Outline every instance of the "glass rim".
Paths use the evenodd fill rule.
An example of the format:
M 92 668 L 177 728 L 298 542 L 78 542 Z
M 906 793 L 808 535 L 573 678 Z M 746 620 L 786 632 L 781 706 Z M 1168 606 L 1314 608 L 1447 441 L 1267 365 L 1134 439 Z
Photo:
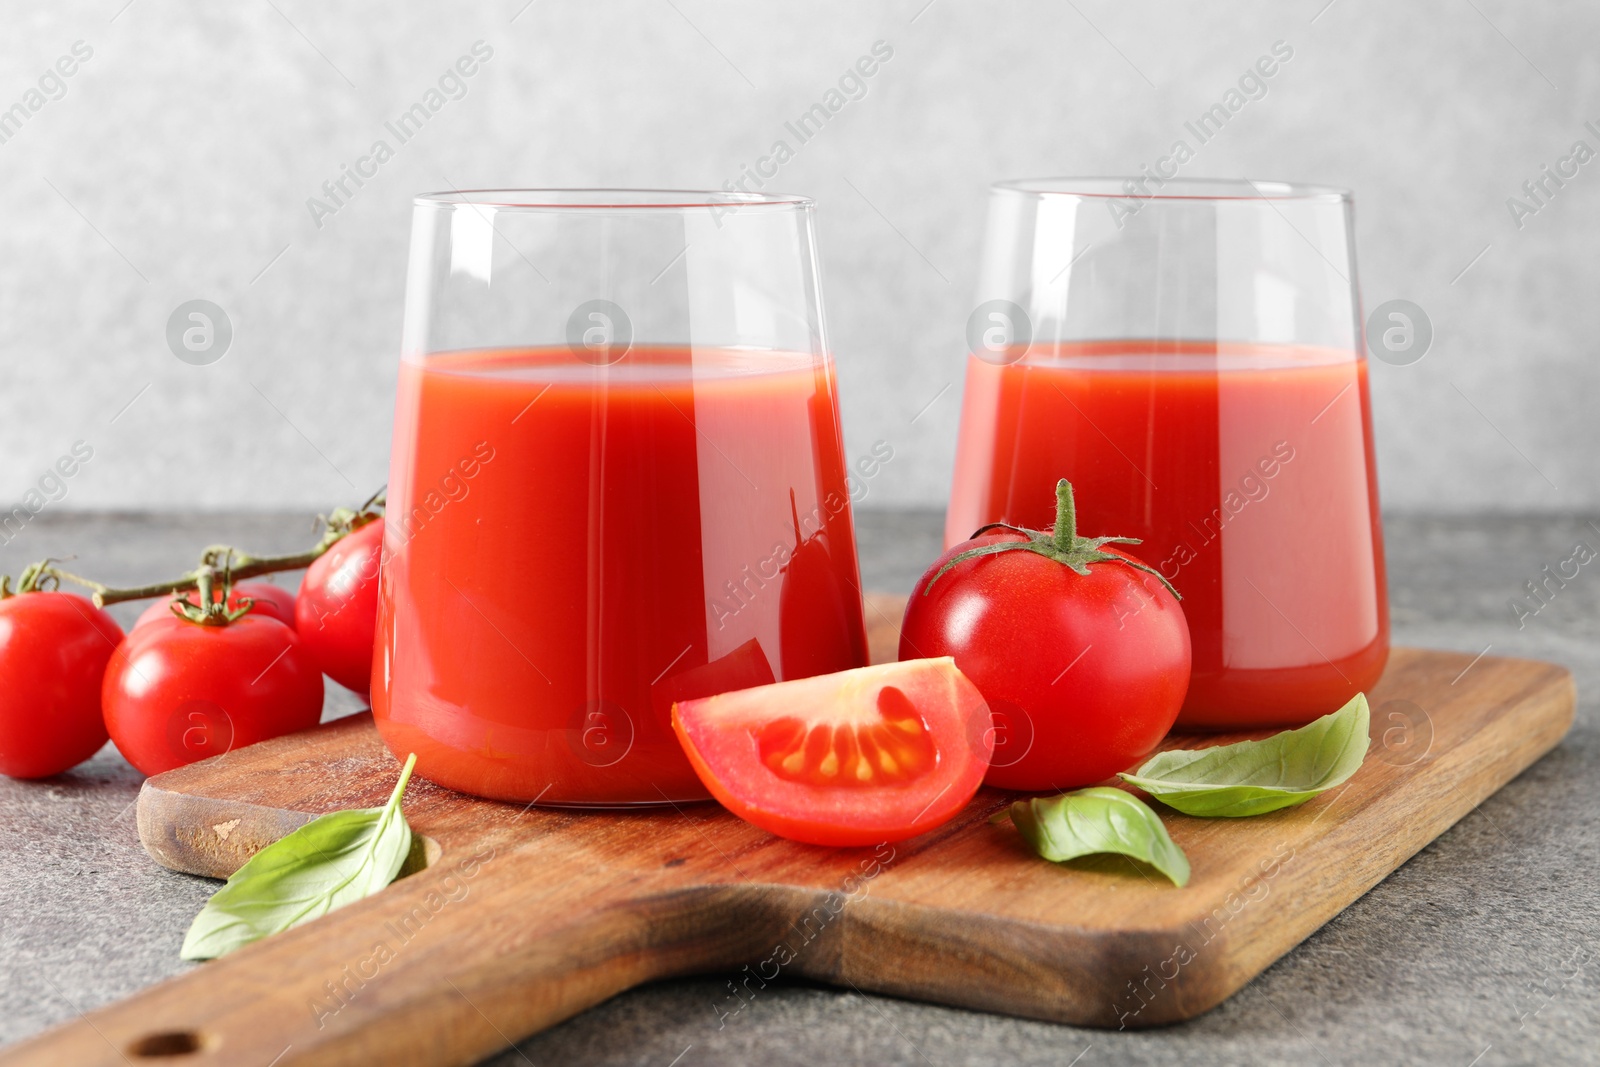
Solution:
M 1305 183 L 1239 178 L 1184 178 L 1160 179 L 1147 176 L 1054 177 L 1006 180 L 992 183 L 991 192 L 1036 196 L 1073 196 L 1087 198 L 1204 201 L 1255 200 L 1308 200 L 1327 199 L 1350 202 L 1353 194 L 1344 187 Z
M 812 198 L 795 194 L 761 193 L 721 190 L 695 190 L 644 188 L 491 188 L 421 193 L 414 197 L 414 206 L 443 207 L 470 206 L 512 210 L 686 211 L 699 209 L 796 208 L 806 209 L 815 205 Z

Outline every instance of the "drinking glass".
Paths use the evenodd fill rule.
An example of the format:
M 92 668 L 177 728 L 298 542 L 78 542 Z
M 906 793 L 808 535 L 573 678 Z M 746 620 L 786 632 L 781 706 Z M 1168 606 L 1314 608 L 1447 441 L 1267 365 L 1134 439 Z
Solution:
M 381 735 L 395 754 L 418 753 L 418 773 L 443 786 L 493 798 L 567 805 L 617 805 L 702 799 L 706 794 L 672 732 L 673 701 L 866 664 L 859 575 L 833 368 L 824 332 L 811 200 L 792 196 L 647 190 L 493 190 L 422 195 L 415 202 L 382 569 L 372 708 Z
M 1056 479 L 1067 477 L 1075 486 L 1081 532 L 1142 538 L 1131 551 L 1168 578 L 1180 593 L 1192 640 L 1193 674 L 1177 728 L 1212 729 L 1300 724 L 1330 711 L 1377 680 L 1387 659 L 1389 626 L 1350 195 L 1333 188 L 1252 181 L 1045 179 L 999 183 L 991 191 L 978 303 L 968 325 L 969 357 L 946 542 L 960 541 L 982 524 L 1000 521 L 1039 528 L 1051 525 Z

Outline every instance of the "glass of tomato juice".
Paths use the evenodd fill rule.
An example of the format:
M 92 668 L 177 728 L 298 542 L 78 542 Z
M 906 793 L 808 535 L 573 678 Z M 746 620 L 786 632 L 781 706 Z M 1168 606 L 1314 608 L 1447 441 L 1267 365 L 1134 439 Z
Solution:
M 418 772 L 437 784 L 486 797 L 558 805 L 662 804 L 706 797 L 669 722 L 673 701 L 865 665 L 866 651 L 858 566 L 832 359 L 825 341 L 811 200 L 791 196 L 646 190 L 492 190 L 421 195 L 415 202 L 387 511 L 371 708 L 382 738 L 397 755 L 416 752 Z
M 1136 179 L 1044 179 L 1000 183 L 992 189 L 978 303 L 967 327 L 969 357 L 946 542 L 954 543 L 990 521 L 1048 528 L 1057 478 L 1075 485 L 1080 531 L 1142 538 L 1131 550 L 1175 584 L 1190 628 L 1194 671 L 1177 727 L 1200 730 L 1301 724 L 1331 711 L 1378 680 L 1388 655 L 1389 626 L 1363 333 L 1354 262 L 1352 200 L 1344 190 L 1273 182 Z

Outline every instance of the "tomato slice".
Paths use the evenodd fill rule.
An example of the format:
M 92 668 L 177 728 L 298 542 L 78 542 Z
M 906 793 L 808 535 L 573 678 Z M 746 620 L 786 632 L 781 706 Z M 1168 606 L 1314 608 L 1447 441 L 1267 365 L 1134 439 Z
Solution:
M 673 726 L 695 770 L 710 792 L 733 813 L 779 836 L 821 845 L 858 846 L 901 840 L 940 826 L 960 811 L 975 794 L 990 763 L 994 740 L 989 708 L 976 688 L 947 657 L 904 661 L 783 682 L 673 704 Z

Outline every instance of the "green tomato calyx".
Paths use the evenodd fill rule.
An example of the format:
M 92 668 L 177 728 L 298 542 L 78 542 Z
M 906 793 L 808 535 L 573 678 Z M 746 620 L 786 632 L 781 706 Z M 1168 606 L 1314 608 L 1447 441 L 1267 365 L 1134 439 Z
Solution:
M 1077 534 L 1074 494 L 1070 482 L 1063 478 L 1056 485 L 1056 522 L 1051 531 L 1032 530 L 1005 523 L 992 523 L 979 528 L 969 539 L 974 539 L 992 531 L 1001 530 L 1022 535 L 1026 540 L 998 542 L 969 549 L 959 553 L 946 562 L 924 587 L 923 596 L 927 594 L 941 577 L 957 565 L 971 559 L 1012 551 L 1028 551 L 1058 562 L 1080 575 L 1088 576 L 1090 565 L 1097 563 L 1117 563 L 1152 575 L 1176 598 L 1181 600 L 1181 595 L 1166 577 L 1149 565 L 1121 554 L 1102 550 L 1106 544 L 1140 544 L 1140 539 L 1116 536 L 1085 538 Z

